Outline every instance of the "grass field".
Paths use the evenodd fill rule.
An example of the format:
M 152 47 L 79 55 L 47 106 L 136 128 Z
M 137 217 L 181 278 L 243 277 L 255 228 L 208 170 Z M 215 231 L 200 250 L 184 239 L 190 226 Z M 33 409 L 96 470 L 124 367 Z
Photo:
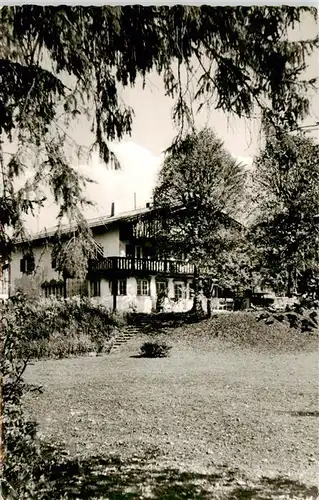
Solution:
M 285 349 L 255 349 L 247 342 L 241 346 L 219 338 L 198 335 L 199 327 L 189 325 L 166 334 L 166 339 L 172 346 L 170 357 L 163 359 L 147 359 L 135 357 L 144 338 L 137 338 L 110 355 L 38 362 L 28 368 L 27 381 L 43 384 L 43 394 L 27 400 L 28 411 L 38 420 L 42 437 L 61 442 L 70 453 L 64 476 L 52 498 L 83 498 L 135 499 L 140 498 L 188 499 L 293 498 L 316 498 L 318 438 L 318 360 L 313 338 L 301 351 L 285 344 Z M 74 459 L 80 457 L 80 466 Z M 207 321 L 203 329 L 209 330 Z

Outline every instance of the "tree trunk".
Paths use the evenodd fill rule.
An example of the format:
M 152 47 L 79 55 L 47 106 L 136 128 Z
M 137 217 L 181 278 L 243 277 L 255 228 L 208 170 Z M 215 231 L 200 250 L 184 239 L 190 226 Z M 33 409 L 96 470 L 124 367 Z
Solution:
M 113 280 L 112 282 L 112 286 L 113 302 L 113 311 L 116 311 L 117 307 L 117 280 Z
M 203 311 L 202 304 L 200 298 L 200 292 L 199 279 L 198 272 L 196 267 L 195 265 L 194 274 L 194 296 L 193 305 L 191 311 L 191 312 L 196 314 L 200 316 L 201 315 L 203 315 Z
M 4 340 L 2 336 L 2 331 L 0 337 L 1 338 L 0 353 L 1 358 L 0 361 L 0 500 L 4 499 L 3 498 L 3 492 L 4 470 L 5 449 L 4 436 L 4 407 L 3 396 L 4 390 L 3 392 L 4 387 L 3 368 L 3 360 L 5 359 L 4 344 Z M 2 267 L 3 259 L 4 258 L 0 257 L 0 278 L 2 278 Z M 3 232 L 3 227 L 0 222 L 0 231 Z M 0 331 L 2 328 L 2 323 L 0 318 Z
M 295 271 L 293 266 L 289 266 L 288 268 L 288 272 L 287 291 L 287 296 L 291 298 L 295 288 L 294 279 Z
M 3 498 L 2 489 L 3 489 L 4 471 L 5 446 L 4 439 L 4 416 L 3 393 L 3 377 L 1 372 L 0 377 L 0 500 L 4 499 Z
M 210 318 L 211 318 L 212 314 L 211 303 L 211 298 L 207 298 L 207 317 Z
M 203 314 L 203 310 L 202 305 L 200 298 L 200 293 L 197 291 L 195 291 L 194 299 L 192 308 L 191 312 L 198 314 L 196 315 L 201 315 Z

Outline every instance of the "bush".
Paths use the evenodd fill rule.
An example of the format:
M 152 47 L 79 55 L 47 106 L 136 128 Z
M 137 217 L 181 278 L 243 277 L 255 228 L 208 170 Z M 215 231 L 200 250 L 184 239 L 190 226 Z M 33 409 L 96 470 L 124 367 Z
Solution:
M 32 482 L 32 472 L 29 465 L 34 461 L 37 454 L 37 447 L 35 442 L 36 426 L 34 422 L 30 422 L 24 415 L 22 403 L 23 396 L 29 388 L 22 378 L 28 362 L 28 356 L 19 358 L 21 343 L 26 342 L 28 338 L 33 339 L 40 314 L 39 310 L 33 307 L 32 303 L 25 300 L 23 296 L 17 296 L 1 305 L 0 353 L 1 387 L 3 397 L 2 404 L 3 411 L 4 437 L 5 453 L 6 459 L 4 463 L 3 474 L 1 485 L 5 493 L 4 498 L 27 498 L 19 489 L 21 485 L 26 485 L 25 490 L 29 488 Z M 28 491 L 28 498 L 32 498 Z
M 0 305 L 0 366 L 4 428 L 5 460 L 0 488 L 4 498 L 41 498 L 34 493 L 41 480 L 42 452 L 41 444 L 37 436 L 37 427 L 35 422 L 29 420 L 24 413 L 23 398 L 27 391 L 41 390 L 41 388 L 28 385 L 24 381 L 23 376 L 30 358 L 59 357 L 82 354 L 94 350 L 98 352 L 110 342 L 113 327 L 117 324 L 118 318 L 112 317 L 104 307 L 96 304 L 89 300 L 80 298 L 39 300 L 27 298 L 20 293 Z
M 171 348 L 171 346 L 169 346 L 165 343 L 153 342 L 146 342 L 141 346 L 140 351 L 141 358 L 142 357 L 156 358 L 161 357 L 167 357 Z
M 100 353 L 108 350 L 114 328 L 119 325 L 123 319 L 112 314 L 103 306 L 87 298 L 76 297 L 65 299 L 28 299 L 21 295 L 13 296 L 5 305 L 0 306 L 0 311 L 5 320 L 8 328 L 13 327 L 17 323 L 17 313 L 20 319 L 19 340 L 16 354 L 19 359 L 30 358 L 39 358 L 67 357 L 71 355 L 82 355 L 91 351 Z
M 300 298 L 298 301 L 287 305 L 285 309 L 282 313 L 277 313 L 273 310 L 266 311 L 257 317 L 258 320 L 265 320 L 266 325 L 272 325 L 276 320 L 282 323 L 287 323 L 289 327 L 303 332 L 314 332 L 318 331 L 319 307 L 319 301 L 311 297 L 304 296 Z
M 78 355 L 83 355 L 89 352 L 95 351 L 100 352 L 103 350 L 104 344 L 103 342 L 102 349 L 97 342 L 92 341 L 89 336 L 81 334 L 69 334 L 67 332 L 54 332 L 50 337 L 31 341 L 26 347 L 25 343 L 22 347 L 23 352 L 27 352 L 30 357 L 34 359 L 57 358 L 63 358 Z

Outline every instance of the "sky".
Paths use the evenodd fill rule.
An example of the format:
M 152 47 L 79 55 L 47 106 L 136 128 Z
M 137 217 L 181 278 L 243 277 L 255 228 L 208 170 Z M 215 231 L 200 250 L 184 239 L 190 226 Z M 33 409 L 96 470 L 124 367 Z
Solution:
M 83 163 L 73 160 L 80 172 L 93 179 L 96 183 L 87 185 L 86 195 L 96 206 L 85 211 L 85 216 L 89 218 L 110 214 L 111 202 L 115 202 L 115 213 L 145 206 L 146 202 L 150 201 L 158 172 L 164 157 L 163 153 L 171 143 L 176 133 L 171 117 L 173 101 L 165 95 L 161 77 L 155 73 L 148 75 L 144 91 L 140 80 L 135 86 L 121 91 L 120 96 L 126 104 L 132 107 L 135 113 L 131 137 L 126 137 L 119 143 L 110 144 L 110 147 L 118 157 L 122 167 L 121 171 L 114 171 L 100 161 L 97 154 L 93 154 L 90 161 Z M 250 168 L 254 155 L 259 151 L 259 119 L 249 121 L 228 116 L 220 111 L 212 109 L 210 112 L 204 111 L 196 117 L 197 128 L 208 126 L 214 129 L 230 153 Z M 55 226 L 57 210 L 49 195 L 48 200 L 37 217 L 27 217 L 27 227 L 31 233 Z M 88 125 L 82 118 L 69 133 L 78 144 L 89 146 L 94 141 Z M 308 38 L 315 36 L 319 27 L 308 18 L 294 35 L 295 37 Z M 318 75 L 318 51 L 309 58 L 306 76 L 310 78 Z M 311 124 L 319 120 L 319 100 L 313 95 L 311 114 L 305 122 Z

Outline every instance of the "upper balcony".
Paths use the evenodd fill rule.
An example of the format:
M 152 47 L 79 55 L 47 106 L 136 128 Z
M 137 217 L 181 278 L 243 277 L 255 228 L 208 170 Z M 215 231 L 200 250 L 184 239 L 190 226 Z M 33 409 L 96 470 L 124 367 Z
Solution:
M 154 274 L 160 274 L 168 276 L 194 276 L 194 265 L 185 261 L 173 260 L 165 260 L 147 259 L 127 257 L 108 257 L 95 260 L 90 262 L 89 268 L 89 272 L 116 275 L 131 275 Z

